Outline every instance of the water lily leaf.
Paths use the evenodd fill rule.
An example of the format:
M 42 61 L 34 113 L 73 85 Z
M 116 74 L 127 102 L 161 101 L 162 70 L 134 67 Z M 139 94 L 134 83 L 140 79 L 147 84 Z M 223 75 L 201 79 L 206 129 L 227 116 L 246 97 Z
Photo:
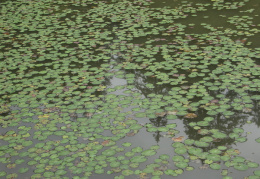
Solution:
M 151 156 L 156 154 L 156 151 L 149 149 L 144 151 L 141 153 L 141 154 L 145 156 Z
M 209 152 L 213 154 L 219 154 L 223 152 L 218 149 L 211 149 Z
M 190 153 L 192 155 L 197 155 L 203 152 L 204 151 L 200 148 L 190 148 L 189 150 L 188 148 L 188 153 Z
M 138 130 L 142 128 L 142 125 L 138 124 L 133 124 L 128 128 L 134 130 Z
M 179 175 L 174 171 L 176 170 L 168 169 L 163 172 L 167 175 L 176 176 Z
M 255 141 L 259 143 L 260 143 L 260 137 L 255 140 Z
M 220 159 L 220 156 L 216 154 L 209 154 L 207 157 L 208 160 L 217 161 L 221 160 Z
M 245 131 L 241 128 L 234 128 L 233 131 L 235 133 L 243 133 Z
M 184 157 L 179 155 L 176 155 L 172 157 L 172 160 L 175 162 L 179 162 L 184 160 Z
M 194 142 L 194 140 L 192 139 L 187 139 L 183 142 L 187 145 L 192 145 Z
M 132 144 L 128 142 L 124 143 L 123 142 L 122 146 L 127 147 L 131 146 Z
M 163 154 L 158 157 L 163 160 L 167 160 L 171 157 L 170 156 L 166 154 Z
M 138 118 L 142 118 L 146 117 L 146 113 L 142 112 L 138 113 L 137 113 L 134 115 Z
M 221 156 L 221 160 L 226 161 L 230 160 L 230 156 L 224 155 L 225 156 Z
M 177 162 L 175 163 L 176 167 L 180 168 L 184 168 L 188 167 L 188 163 L 184 162 Z
M 215 132 L 212 136 L 212 137 L 221 139 L 227 137 L 227 135 L 221 132 Z
M 208 147 L 209 145 L 210 144 L 202 141 L 195 141 L 194 144 L 199 147 Z
M 141 163 L 146 161 L 148 159 L 144 156 L 135 156 L 129 160 L 133 163 Z
M 254 173 L 256 176 L 260 176 L 260 170 L 255 170 Z
M 247 163 L 248 167 L 252 168 L 256 168 L 260 165 L 257 163 L 253 162 L 249 162 Z
M 230 133 L 229 136 L 231 138 L 239 138 L 239 134 L 235 133 Z
M 0 176 L 5 176 L 6 174 L 6 172 L 5 171 L 1 171 L 0 174 Z
M 233 158 L 232 161 L 236 163 L 238 162 L 242 162 L 241 163 L 245 161 L 245 158 L 243 157 L 237 156 Z
M 237 140 L 235 141 L 242 143 L 247 141 L 247 138 L 245 137 L 240 137 L 235 139 Z
M 221 167 L 221 165 L 216 163 L 212 163 L 211 165 L 210 163 L 210 168 L 211 168 L 215 170 L 219 170 Z
M 234 165 L 234 168 L 237 170 L 243 171 L 248 169 L 248 166 L 247 165 L 242 163 L 238 163 L 237 165 Z
M 140 147 L 136 147 L 132 149 L 132 152 L 134 152 L 138 153 L 143 151 L 144 150 Z
M 58 170 L 55 172 L 55 175 L 61 176 L 59 175 L 64 175 L 68 172 L 64 170 Z
M 43 176 L 48 178 L 49 177 L 54 176 L 54 173 L 49 171 L 45 172 L 44 172 Z
M 174 137 L 171 139 L 175 142 L 179 142 L 183 141 L 184 137 L 185 136 L 181 136 L 177 137 Z
M 152 172 L 153 177 L 151 177 L 155 179 L 159 179 L 162 178 L 158 176 L 163 175 L 163 171 L 157 170 L 156 170 Z
M 183 173 L 183 170 L 181 169 L 177 169 L 173 171 L 175 171 L 175 173 L 179 174 L 179 175 Z
M 102 155 L 108 156 L 112 156 L 116 154 L 116 151 L 111 149 L 108 149 L 104 151 L 103 150 Z
M 176 148 L 180 147 L 184 147 L 185 145 L 183 143 L 179 142 L 174 142 L 172 145 L 172 147 Z
M 209 136 L 204 136 L 206 137 L 203 137 L 199 140 L 202 142 L 212 142 L 214 139 L 213 138 Z
M 228 174 L 228 170 L 227 169 L 223 169 L 221 172 L 222 177 L 223 176 L 226 176 Z
M 178 154 L 183 154 L 187 152 L 187 149 L 184 147 L 177 147 L 179 148 L 175 148 L 174 152 Z
M 25 173 L 30 169 L 28 168 L 20 168 L 19 171 L 19 173 Z
M 193 119 L 191 118 L 196 118 L 198 116 L 194 113 L 189 113 L 184 116 L 186 118 Z

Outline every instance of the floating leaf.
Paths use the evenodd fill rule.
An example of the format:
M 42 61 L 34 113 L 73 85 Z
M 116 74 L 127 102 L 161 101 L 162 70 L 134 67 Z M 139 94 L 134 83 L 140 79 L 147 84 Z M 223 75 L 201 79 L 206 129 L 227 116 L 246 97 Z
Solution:
M 133 163 L 141 163 L 146 161 L 148 159 L 144 156 L 135 156 L 131 159 L 129 160 Z
M 214 169 L 215 170 L 219 170 L 221 167 L 222 166 L 216 163 L 212 163 L 211 165 L 210 163 L 210 168 Z
M 178 154 L 183 154 L 187 152 L 187 149 L 184 147 L 177 147 L 179 148 L 175 148 L 174 152 Z
M 111 149 L 108 149 L 104 151 L 103 150 L 102 155 L 108 156 L 112 156 L 116 154 L 116 151 Z
M 19 173 L 25 173 L 30 169 L 28 168 L 20 168 L 19 171 Z
M 184 137 L 185 136 L 181 136 L 179 137 L 175 137 L 171 139 L 175 142 L 179 142 L 183 141 Z
M 132 144 L 128 142 L 124 143 L 123 142 L 122 146 L 127 147 L 131 146 Z
M 184 157 L 179 155 L 176 155 L 172 157 L 172 160 L 175 162 L 179 162 L 184 160 Z
M 220 159 L 220 156 L 216 154 L 209 154 L 207 157 L 208 160 L 217 161 L 221 160 Z
M 144 151 L 141 153 L 141 154 L 145 156 L 151 156 L 156 154 L 156 151 L 149 149 Z
M 167 175 L 176 176 L 179 175 L 174 171 L 176 170 L 168 169 L 163 172 Z
M 176 167 L 180 168 L 184 168 L 188 167 L 188 163 L 184 162 L 177 162 L 175 163 Z
M 260 137 L 254 140 L 257 142 L 260 143 Z
M 191 118 L 196 118 L 198 116 L 194 113 L 189 113 L 184 116 L 186 118 L 193 119 Z
M 255 170 L 254 173 L 256 176 L 260 176 L 260 170 Z
M 234 165 L 234 168 L 237 170 L 243 171 L 248 169 L 248 166 L 247 165 L 242 163 L 238 163 L 237 165 Z

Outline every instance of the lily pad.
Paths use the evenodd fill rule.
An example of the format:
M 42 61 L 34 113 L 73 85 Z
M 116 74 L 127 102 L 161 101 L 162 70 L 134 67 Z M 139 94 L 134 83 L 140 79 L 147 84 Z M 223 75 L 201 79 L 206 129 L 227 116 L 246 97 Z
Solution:
M 215 170 L 219 170 L 221 167 L 221 165 L 216 163 L 212 163 L 211 165 L 210 163 L 210 168 L 211 168 Z
M 184 168 L 188 167 L 188 163 L 180 161 L 181 162 L 177 162 L 175 163 L 176 167 L 184 169 L 182 168 Z
M 187 149 L 184 147 L 177 147 L 179 148 L 175 148 L 174 152 L 178 154 L 183 154 L 187 152 Z
M 243 171 L 248 169 L 248 166 L 247 165 L 242 163 L 238 163 L 237 165 L 234 165 L 234 167 L 236 170 Z
M 144 156 L 151 156 L 156 154 L 156 151 L 149 149 L 148 150 L 144 150 L 141 154 Z

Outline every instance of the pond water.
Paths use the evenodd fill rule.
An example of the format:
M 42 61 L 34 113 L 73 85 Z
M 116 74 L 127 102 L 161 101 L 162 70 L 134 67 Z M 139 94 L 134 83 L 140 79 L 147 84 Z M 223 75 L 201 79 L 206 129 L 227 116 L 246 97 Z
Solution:
M 130 178 L 151 179 L 162 178 L 199 179 L 203 178 L 220 179 L 260 178 L 260 117 L 259 113 L 260 97 L 259 89 L 260 85 L 259 73 L 260 61 L 260 25 L 259 10 L 260 2 L 256 0 L 191 0 L 187 1 L 175 0 L 111 0 L 103 1 L 81 0 L 28 0 L 12 1 L 1 1 L 0 50 L 1 101 L 0 122 L 0 178 L 16 178 L 113 178 L 117 179 Z

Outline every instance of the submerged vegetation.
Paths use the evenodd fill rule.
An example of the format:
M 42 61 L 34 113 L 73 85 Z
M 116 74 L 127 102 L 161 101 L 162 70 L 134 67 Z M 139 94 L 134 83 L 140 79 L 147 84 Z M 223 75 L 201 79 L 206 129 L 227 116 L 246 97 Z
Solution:
M 81 0 L 29 0 L 7 1 L 1 3 L 0 54 L 1 59 L 0 70 L 1 81 L 0 156 L 0 176 L 6 178 L 99 178 L 106 177 L 118 179 L 130 176 L 137 178 L 162 178 L 197 173 L 201 168 L 205 172 L 211 172 L 217 178 L 247 177 L 251 179 L 260 178 L 259 155 L 256 151 L 254 158 L 247 158 L 236 145 L 247 142 L 252 131 L 245 131 L 244 125 L 259 127 L 260 81 L 259 77 L 260 55 L 259 41 L 255 40 L 259 33 L 259 18 L 258 14 L 259 2 L 252 0 L 195 0 L 187 1 L 113 0 L 103 1 Z M 260 136 L 253 136 L 254 141 L 247 145 L 259 146 Z

